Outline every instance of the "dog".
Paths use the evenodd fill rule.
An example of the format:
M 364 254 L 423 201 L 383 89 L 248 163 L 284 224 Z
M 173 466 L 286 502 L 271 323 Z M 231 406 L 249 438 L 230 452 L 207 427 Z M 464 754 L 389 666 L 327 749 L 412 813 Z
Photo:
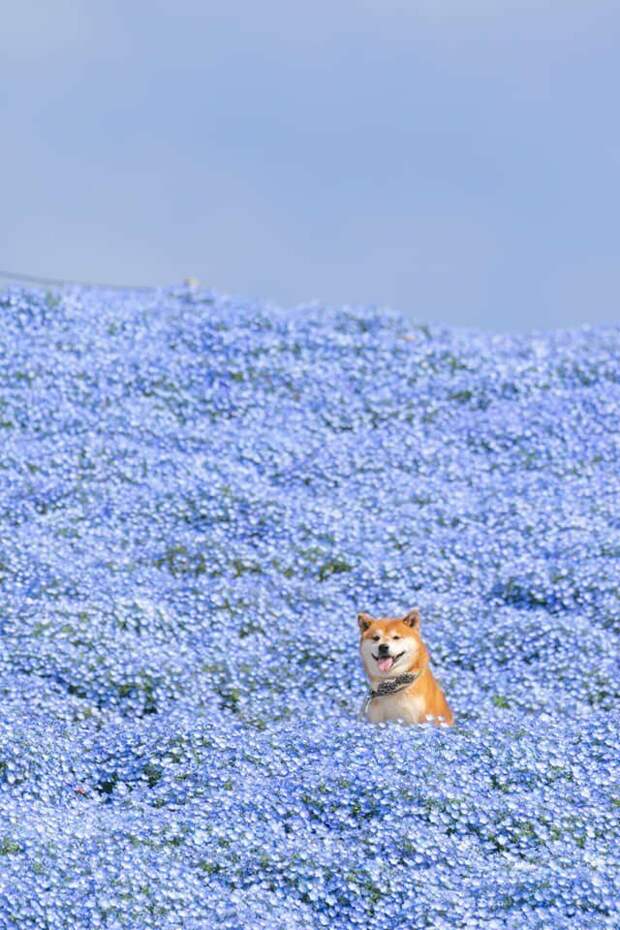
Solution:
M 362 712 L 369 721 L 375 723 L 391 720 L 401 720 L 409 724 L 431 722 L 439 724 L 453 725 L 454 717 L 443 693 L 429 666 L 430 655 L 420 636 L 421 619 L 419 609 L 413 609 L 401 617 L 387 617 L 375 618 L 364 612 L 358 614 L 361 659 L 370 682 L 370 691 Z

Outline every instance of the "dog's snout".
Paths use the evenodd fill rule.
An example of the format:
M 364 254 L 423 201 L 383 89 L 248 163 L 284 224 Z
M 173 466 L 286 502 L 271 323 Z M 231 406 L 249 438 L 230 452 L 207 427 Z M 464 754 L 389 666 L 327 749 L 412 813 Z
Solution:
M 389 645 L 384 643 L 383 643 L 378 646 L 378 651 L 380 655 L 387 655 L 389 652 Z

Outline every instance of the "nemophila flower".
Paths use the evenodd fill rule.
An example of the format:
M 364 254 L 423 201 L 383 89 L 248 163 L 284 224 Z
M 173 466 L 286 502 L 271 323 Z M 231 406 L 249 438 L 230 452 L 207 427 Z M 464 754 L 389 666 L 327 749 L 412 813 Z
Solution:
M 620 489 L 620 329 L 601 328 L 512 336 L 412 325 L 398 314 L 373 308 L 309 306 L 286 310 L 185 287 L 148 293 L 5 291 L 0 300 L 0 927 L 91 930 L 254 930 L 472 928 L 556 930 L 618 929 L 620 810 L 618 769 Z M 359 715 L 367 689 L 357 654 L 356 611 L 399 612 L 418 604 L 433 665 L 457 717 L 455 727 L 368 725 Z

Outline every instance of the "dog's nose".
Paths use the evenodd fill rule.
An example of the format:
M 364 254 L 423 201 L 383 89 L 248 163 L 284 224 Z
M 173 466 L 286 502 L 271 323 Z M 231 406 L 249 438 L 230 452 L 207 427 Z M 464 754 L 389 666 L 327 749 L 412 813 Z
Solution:
M 389 650 L 389 645 L 384 643 L 383 643 L 379 645 L 378 650 L 379 654 L 383 654 L 384 655 L 388 654 Z

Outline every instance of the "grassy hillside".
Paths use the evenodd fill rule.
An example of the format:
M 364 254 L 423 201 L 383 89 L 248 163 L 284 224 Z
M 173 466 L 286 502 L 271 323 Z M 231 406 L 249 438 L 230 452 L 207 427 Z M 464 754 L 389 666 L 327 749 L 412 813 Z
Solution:
M 69 290 L 60 294 L 10 289 L 0 299 L 0 929 L 217 930 L 404 930 L 456 928 L 570 930 L 619 927 L 620 804 L 618 772 L 620 589 L 620 327 L 511 337 L 412 325 L 400 316 L 367 308 L 308 308 L 292 311 L 181 289 L 140 294 Z M 434 668 L 458 719 L 454 729 L 370 724 L 358 719 L 367 688 L 357 654 L 357 611 L 401 612 L 418 605 Z

